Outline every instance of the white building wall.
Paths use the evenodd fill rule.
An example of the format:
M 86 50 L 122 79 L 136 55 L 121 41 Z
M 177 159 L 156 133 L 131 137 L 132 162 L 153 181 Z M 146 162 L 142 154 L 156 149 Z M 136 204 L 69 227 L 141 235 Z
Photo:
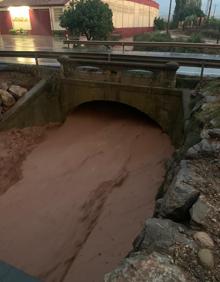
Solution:
M 59 20 L 55 15 L 55 14 L 57 10 L 58 9 L 62 9 L 63 12 L 65 8 L 66 7 L 55 6 L 54 7 L 50 7 L 50 11 L 51 23 L 51 27 L 53 31 L 59 31 L 66 30 L 60 26 L 60 24 Z
M 144 27 L 153 27 L 154 23 L 154 19 L 159 16 L 159 11 L 157 8 L 125 0 L 103 0 L 103 2 L 107 3 L 112 10 L 113 14 L 113 23 L 115 28 Z
M 115 28 L 124 28 L 145 27 L 153 27 L 155 17 L 159 17 L 159 10 L 156 8 L 126 0 L 101 0 L 106 3 L 107 3 L 112 10 L 113 14 L 113 23 Z M 51 22 L 52 30 L 56 30 L 59 31 L 64 29 L 60 27 L 59 22 L 55 18 L 55 9 L 59 8 L 61 7 L 50 7 Z M 65 10 L 65 6 L 61 9 Z

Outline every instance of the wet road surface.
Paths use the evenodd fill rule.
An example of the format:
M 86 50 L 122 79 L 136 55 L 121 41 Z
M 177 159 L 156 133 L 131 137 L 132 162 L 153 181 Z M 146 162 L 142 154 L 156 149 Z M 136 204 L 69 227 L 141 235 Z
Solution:
M 0 35 L 0 50 L 31 51 L 41 51 L 45 50 L 58 51 L 62 51 L 73 52 L 74 50 L 78 52 L 81 50 L 95 52 L 95 51 L 106 52 L 106 49 L 100 48 L 98 49 L 93 47 L 80 49 L 69 49 L 64 46 L 62 37 L 40 36 L 26 36 Z M 173 56 L 176 58 L 179 58 L 187 56 L 188 58 L 197 59 L 208 59 L 213 58 L 220 61 L 220 55 L 197 54 L 183 53 L 157 52 L 153 52 L 133 51 L 131 46 L 126 46 L 126 54 L 150 56 L 168 57 Z M 0 57 L 0 63 L 10 63 L 31 64 L 35 64 L 35 60 L 31 58 L 6 58 Z M 180 67 L 177 73 L 184 75 L 190 75 L 200 76 L 201 72 L 201 68 L 197 67 Z M 53 59 L 39 59 L 39 64 L 53 66 L 58 67 L 60 63 Z M 204 71 L 204 76 L 220 76 L 220 69 L 206 68 Z M 112 53 L 122 53 L 121 47 L 113 47 Z M 128 38 L 127 40 L 132 41 L 132 38 Z M 127 39 L 122 39 L 125 41 Z

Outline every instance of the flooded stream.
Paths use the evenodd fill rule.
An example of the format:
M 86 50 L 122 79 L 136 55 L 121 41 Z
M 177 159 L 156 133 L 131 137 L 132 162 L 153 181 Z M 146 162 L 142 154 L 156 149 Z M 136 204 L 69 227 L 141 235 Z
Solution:
M 125 106 L 108 103 L 93 103 L 83 105 L 70 115 L 62 126 L 54 128 L 48 130 L 44 139 L 27 157 L 22 164 L 22 178 L 11 186 L 9 190 L 0 196 L 0 260 L 7 262 L 46 282 L 102 282 L 104 273 L 111 271 L 127 254 L 132 246 L 132 242 L 143 226 L 145 219 L 152 216 L 154 205 L 154 199 L 165 173 L 164 162 L 171 157 L 173 150 L 169 137 L 158 127 L 145 116 Z

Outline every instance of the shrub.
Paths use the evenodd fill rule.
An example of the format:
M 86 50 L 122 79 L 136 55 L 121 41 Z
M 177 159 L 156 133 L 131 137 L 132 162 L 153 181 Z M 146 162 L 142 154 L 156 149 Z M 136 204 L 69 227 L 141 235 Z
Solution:
M 159 17 L 160 18 L 155 18 L 154 22 L 154 26 L 155 30 L 157 30 L 161 31 L 166 29 L 166 26 L 167 24 L 164 19 Z
M 134 41 L 138 41 L 155 42 L 168 42 L 172 41 L 172 39 L 170 35 L 170 34 L 159 32 L 154 32 L 150 33 L 145 33 L 134 36 Z
M 17 30 L 15 29 L 10 29 L 9 32 L 10 34 L 15 35 L 17 34 Z
M 172 42 L 172 38 L 171 38 L 170 34 L 158 32 L 154 32 L 150 33 L 146 33 L 138 35 L 137 34 L 134 38 L 134 41 L 154 42 Z M 170 51 L 170 48 L 152 48 L 136 46 L 134 49 L 137 51 Z
M 187 39 L 187 42 L 192 43 L 204 43 L 204 39 L 203 41 L 202 36 L 200 33 L 195 33 L 194 35 L 193 33 L 191 37 Z

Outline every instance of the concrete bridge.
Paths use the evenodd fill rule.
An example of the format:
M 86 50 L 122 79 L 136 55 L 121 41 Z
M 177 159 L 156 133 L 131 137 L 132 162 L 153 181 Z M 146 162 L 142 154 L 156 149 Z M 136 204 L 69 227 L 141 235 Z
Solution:
M 176 72 L 179 66 L 175 63 L 150 63 L 115 61 L 109 62 L 105 60 L 80 59 L 72 57 L 60 57 L 61 68 L 59 73 L 54 74 L 51 78 L 45 68 L 40 70 L 39 77 L 44 77 L 37 85 L 10 110 L 6 113 L 0 124 L 0 129 L 6 129 L 14 127 L 21 127 L 45 124 L 49 122 L 61 122 L 65 120 L 66 116 L 78 106 L 86 102 L 99 101 L 109 101 L 122 103 L 128 105 L 137 109 L 144 113 L 161 126 L 164 131 L 168 133 L 176 145 L 180 145 L 183 135 L 184 113 L 183 109 L 182 92 L 175 88 L 176 82 Z M 36 67 L 27 67 L 16 66 L 18 70 L 24 72 L 31 71 L 36 74 Z

